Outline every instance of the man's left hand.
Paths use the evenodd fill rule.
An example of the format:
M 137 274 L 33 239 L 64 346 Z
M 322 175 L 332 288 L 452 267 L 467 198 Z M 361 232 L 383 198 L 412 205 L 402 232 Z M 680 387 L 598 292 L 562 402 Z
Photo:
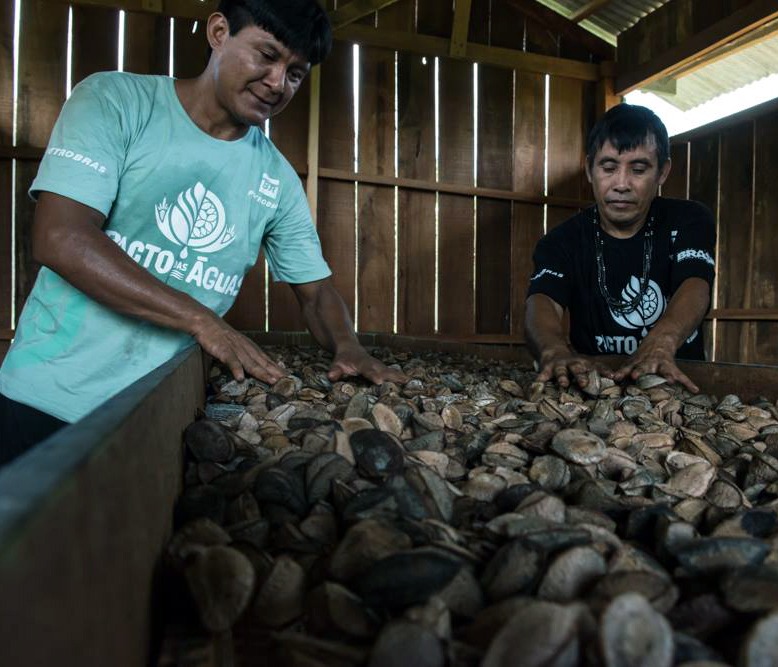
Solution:
M 677 366 L 674 359 L 675 347 L 672 342 L 660 337 L 653 338 L 649 335 L 642 343 L 635 354 L 630 358 L 628 362 L 616 371 L 614 378 L 617 382 L 629 377 L 635 381 L 643 374 L 657 374 L 665 378 L 672 384 L 678 382 L 694 393 L 699 393 L 699 388 Z
M 401 384 L 408 382 L 409 378 L 402 372 L 388 367 L 377 359 L 368 354 L 364 347 L 356 345 L 343 348 L 336 353 L 328 374 L 329 381 L 335 382 L 349 376 L 362 376 L 376 384 L 380 384 L 389 381 Z

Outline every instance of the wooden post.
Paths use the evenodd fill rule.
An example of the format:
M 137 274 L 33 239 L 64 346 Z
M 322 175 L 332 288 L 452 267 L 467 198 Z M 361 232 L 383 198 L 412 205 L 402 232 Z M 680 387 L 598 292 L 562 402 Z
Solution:
M 309 130 L 308 135 L 307 172 L 306 192 L 313 221 L 317 225 L 318 188 L 319 168 L 319 145 L 321 74 L 320 66 L 316 65 L 310 72 Z

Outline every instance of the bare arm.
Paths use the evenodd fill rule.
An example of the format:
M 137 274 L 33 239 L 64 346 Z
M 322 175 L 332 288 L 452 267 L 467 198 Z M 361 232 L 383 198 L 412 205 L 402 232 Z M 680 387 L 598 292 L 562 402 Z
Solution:
M 291 285 L 301 307 L 304 319 L 312 335 L 320 345 L 335 354 L 328 376 L 332 382 L 349 375 L 361 375 L 377 384 L 389 381 L 404 383 L 408 381 L 407 376 L 396 370 L 389 368 L 376 359 L 370 356 L 357 340 L 347 307 L 329 278 L 323 280 L 307 283 Z
M 226 364 L 237 379 L 242 380 L 245 372 L 272 383 L 284 374 L 254 343 L 228 325 L 212 311 L 188 295 L 166 285 L 137 264 L 100 230 L 106 220 L 100 212 L 71 199 L 43 191 L 36 207 L 32 234 L 33 254 L 36 261 L 48 267 L 89 297 L 116 312 L 189 334 L 212 356 Z
M 704 318 L 710 304 L 710 287 L 707 281 L 694 277 L 685 280 L 673 296 L 664 315 L 650 331 L 630 360 L 615 373 L 615 379 L 620 380 L 628 376 L 635 379 L 646 373 L 658 373 L 672 382 L 679 382 L 695 393 L 700 389 L 678 368 L 674 361 L 675 353 L 699 326 Z
M 612 376 L 611 371 L 604 366 L 583 355 L 577 354 L 568 343 L 563 324 L 563 307 L 545 294 L 533 294 L 526 301 L 525 332 L 530 347 L 540 366 L 538 381 L 546 381 L 554 377 L 561 387 L 569 387 L 571 374 L 579 386 L 584 387 L 588 384 L 588 373 L 592 370 L 597 370 L 601 375 Z

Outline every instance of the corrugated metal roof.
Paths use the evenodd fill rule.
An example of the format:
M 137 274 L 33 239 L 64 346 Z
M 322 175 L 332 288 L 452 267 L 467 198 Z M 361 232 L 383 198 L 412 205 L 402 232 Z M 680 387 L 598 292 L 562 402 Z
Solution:
M 615 46 L 619 34 L 656 9 L 670 1 L 668 0 L 613 0 L 580 23 L 581 26 L 596 34 Z M 564 16 L 569 17 L 590 3 L 589 0 L 536 0 L 542 4 L 556 11 Z
M 686 111 L 726 93 L 734 91 L 767 76 L 778 73 L 778 25 L 766 27 L 749 45 L 722 57 L 721 53 L 713 54 L 709 64 L 703 65 L 688 73 L 681 72 L 646 89 L 661 97 L 680 110 Z M 625 31 L 651 12 L 666 4 L 670 0 L 612 0 L 579 24 L 615 46 L 621 32 Z M 536 0 L 568 18 L 589 4 L 589 0 Z

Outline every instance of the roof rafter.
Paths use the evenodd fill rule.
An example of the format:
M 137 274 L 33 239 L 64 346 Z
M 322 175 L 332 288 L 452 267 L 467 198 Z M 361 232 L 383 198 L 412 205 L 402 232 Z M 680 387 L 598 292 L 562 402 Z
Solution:
M 612 0 L 592 0 L 572 14 L 569 18 L 570 21 L 577 24 L 594 14 L 612 2 Z
M 352 1 L 328 13 L 333 30 L 337 30 L 358 20 L 370 14 L 380 10 L 390 5 L 394 4 L 399 0 L 352 0 Z
M 453 20 L 452 33 L 450 47 L 450 55 L 453 57 L 462 57 L 466 54 L 471 11 L 471 0 L 456 0 Z

